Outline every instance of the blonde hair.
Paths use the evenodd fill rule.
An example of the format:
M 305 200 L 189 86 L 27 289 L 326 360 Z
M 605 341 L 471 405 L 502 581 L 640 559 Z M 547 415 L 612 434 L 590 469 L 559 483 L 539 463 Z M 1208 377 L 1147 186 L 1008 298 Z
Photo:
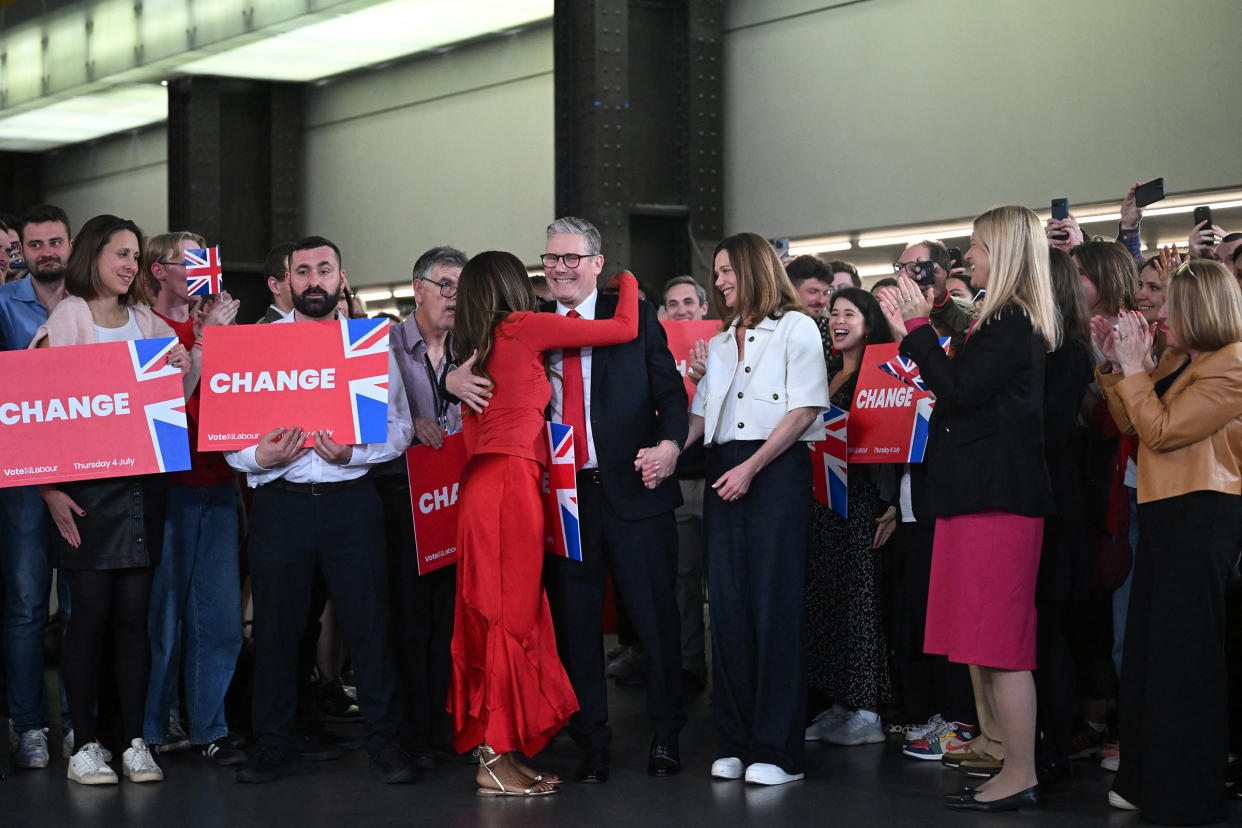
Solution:
M 1061 341 L 1061 328 L 1051 285 L 1049 252 L 1043 225 L 1036 214 L 1026 207 L 1009 205 L 993 208 L 976 218 L 974 224 L 974 241 L 986 250 L 989 261 L 989 274 L 986 294 L 979 319 L 980 326 L 986 324 L 998 315 L 1002 308 L 1011 303 L 1018 305 L 1026 313 L 1035 331 L 1042 337 L 1049 352 L 1057 350 Z
M 722 250 L 728 252 L 729 262 L 735 274 L 735 296 L 733 308 L 728 307 L 720 290 L 713 285 L 712 292 L 713 303 L 721 321 L 721 331 L 727 330 L 736 318 L 740 327 L 752 327 L 768 316 L 777 317 L 788 311 L 804 311 L 803 305 L 775 250 L 765 238 L 756 234 L 743 232 L 727 237 L 718 244 L 713 254 L 713 268 L 715 258 Z
M 1166 287 L 1167 316 L 1169 324 L 1182 348 L 1198 351 L 1213 351 L 1232 343 L 1242 341 L 1242 294 L 1239 290 L 1236 278 L 1222 265 L 1212 260 L 1196 259 L 1182 264 L 1168 280 Z
M 154 276 L 152 266 L 157 263 L 163 264 L 168 254 L 174 254 L 178 259 L 182 258 L 181 245 L 183 241 L 188 240 L 195 242 L 195 249 L 205 249 L 206 242 L 203 236 L 187 231 L 161 234 L 148 239 L 142 262 L 142 278 L 145 279 L 148 292 L 153 297 L 158 296 L 162 287 L 160 283 Z

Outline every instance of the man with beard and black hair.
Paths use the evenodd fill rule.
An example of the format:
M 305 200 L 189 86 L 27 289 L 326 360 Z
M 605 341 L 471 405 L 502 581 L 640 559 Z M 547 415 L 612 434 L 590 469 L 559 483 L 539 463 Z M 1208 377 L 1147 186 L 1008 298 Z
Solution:
M 0 570 L 3 574 L 6 601 L 4 620 L 4 663 L 12 724 L 20 740 L 14 762 L 21 768 L 45 768 L 49 762 L 44 685 L 44 634 L 47 623 L 52 570 L 48 561 L 49 514 L 35 486 L 0 488 L 0 524 L 3 528 L 0 550 Z M 24 350 L 64 294 L 64 272 L 72 246 L 68 217 L 60 207 L 44 204 L 30 208 L 16 223 L 30 277 L 0 286 L 0 350 Z M 72 754 L 72 729 L 62 691 L 64 756 Z M 59 591 L 62 625 L 67 623 L 69 615 L 68 591 L 62 578 Z
M 366 725 L 363 736 L 374 776 L 386 783 L 414 782 L 417 773 L 408 755 L 398 742 L 397 682 L 388 629 L 387 566 L 383 510 L 367 470 L 401 455 L 410 443 L 413 431 L 402 377 L 389 353 L 387 441 L 364 445 L 339 445 L 327 431 L 306 432 L 299 426 L 281 427 L 264 434 L 256 446 L 225 453 L 225 459 L 255 487 L 249 540 L 256 649 L 252 723 L 261 748 L 238 771 L 239 782 L 270 783 L 288 766 L 297 700 L 298 643 L 305 629 L 316 567 L 322 572 L 358 676 L 358 700 Z M 297 243 L 291 252 L 289 279 L 294 312 L 291 318 L 273 323 L 334 320 L 344 276 L 339 248 L 326 238 L 310 236 Z M 314 445 L 302 447 L 308 437 Z

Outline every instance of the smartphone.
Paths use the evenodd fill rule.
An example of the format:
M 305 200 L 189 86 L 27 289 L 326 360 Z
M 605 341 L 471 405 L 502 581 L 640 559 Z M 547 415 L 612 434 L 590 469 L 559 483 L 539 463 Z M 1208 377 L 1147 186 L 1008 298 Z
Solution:
M 916 284 L 922 287 L 932 286 L 935 282 L 935 266 L 934 262 L 928 261 L 918 262 L 918 274 L 915 280 Z
M 959 248 L 951 247 L 947 249 L 950 261 L 950 271 L 963 267 L 963 262 L 962 253 Z
M 1068 205 L 1068 199 L 1064 198 L 1058 198 L 1051 201 L 1051 219 L 1063 220 L 1069 218 Z M 1068 230 L 1056 233 L 1050 234 L 1049 238 L 1059 241 L 1065 241 L 1068 237 Z
M 1211 230 L 1213 223 L 1211 209 L 1209 206 L 1200 206 L 1195 208 L 1193 215 L 1194 226 L 1197 227 L 1202 223 L 1207 222 L 1202 229 Z
M 790 243 L 789 237 L 771 240 L 772 244 L 778 257 L 783 258 L 789 255 Z
M 1164 179 L 1161 177 L 1140 185 L 1135 189 L 1135 203 L 1137 207 L 1142 208 L 1161 200 L 1165 197 Z

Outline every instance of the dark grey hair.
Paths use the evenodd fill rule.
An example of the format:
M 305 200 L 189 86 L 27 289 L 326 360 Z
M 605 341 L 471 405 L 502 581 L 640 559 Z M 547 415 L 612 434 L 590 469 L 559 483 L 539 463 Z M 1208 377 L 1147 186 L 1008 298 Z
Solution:
M 435 265 L 464 268 L 468 260 L 466 254 L 460 250 L 450 246 L 437 246 L 423 253 L 417 260 L 413 268 L 413 281 L 430 278 L 432 269 Z
M 570 234 L 583 236 L 586 246 L 586 253 L 593 256 L 601 254 L 602 244 L 601 235 L 594 225 L 584 219 L 571 216 L 559 217 L 547 226 L 546 235 L 549 239 L 554 234 Z

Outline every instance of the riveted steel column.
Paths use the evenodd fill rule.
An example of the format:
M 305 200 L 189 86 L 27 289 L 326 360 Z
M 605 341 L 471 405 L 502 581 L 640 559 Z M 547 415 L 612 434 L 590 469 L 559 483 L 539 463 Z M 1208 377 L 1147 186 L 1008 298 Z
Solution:
M 257 315 L 268 302 L 267 288 L 258 277 L 268 250 L 278 242 L 296 241 L 300 231 L 300 169 L 302 153 L 302 90 L 300 85 L 190 75 L 170 82 L 168 128 L 169 226 L 176 230 L 187 229 L 203 234 L 211 244 L 221 244 L 229 291 L 243 300 L 242 317 Z
M 721 102 L 720 45 L 722 25 L 721 0 L 558 0 L 555 9 L 556 198 L 558 215 L 575 214 L 594 222 L 603 233 L 606 277 L 624 266 L 634 270 L 649 293 L 657 292 L 667 278 L 693 270 L 705 276 L 704 258 L 693 250 L 692 236 L 711 246 L 719 238 L 722 211 L 720 106 Z

